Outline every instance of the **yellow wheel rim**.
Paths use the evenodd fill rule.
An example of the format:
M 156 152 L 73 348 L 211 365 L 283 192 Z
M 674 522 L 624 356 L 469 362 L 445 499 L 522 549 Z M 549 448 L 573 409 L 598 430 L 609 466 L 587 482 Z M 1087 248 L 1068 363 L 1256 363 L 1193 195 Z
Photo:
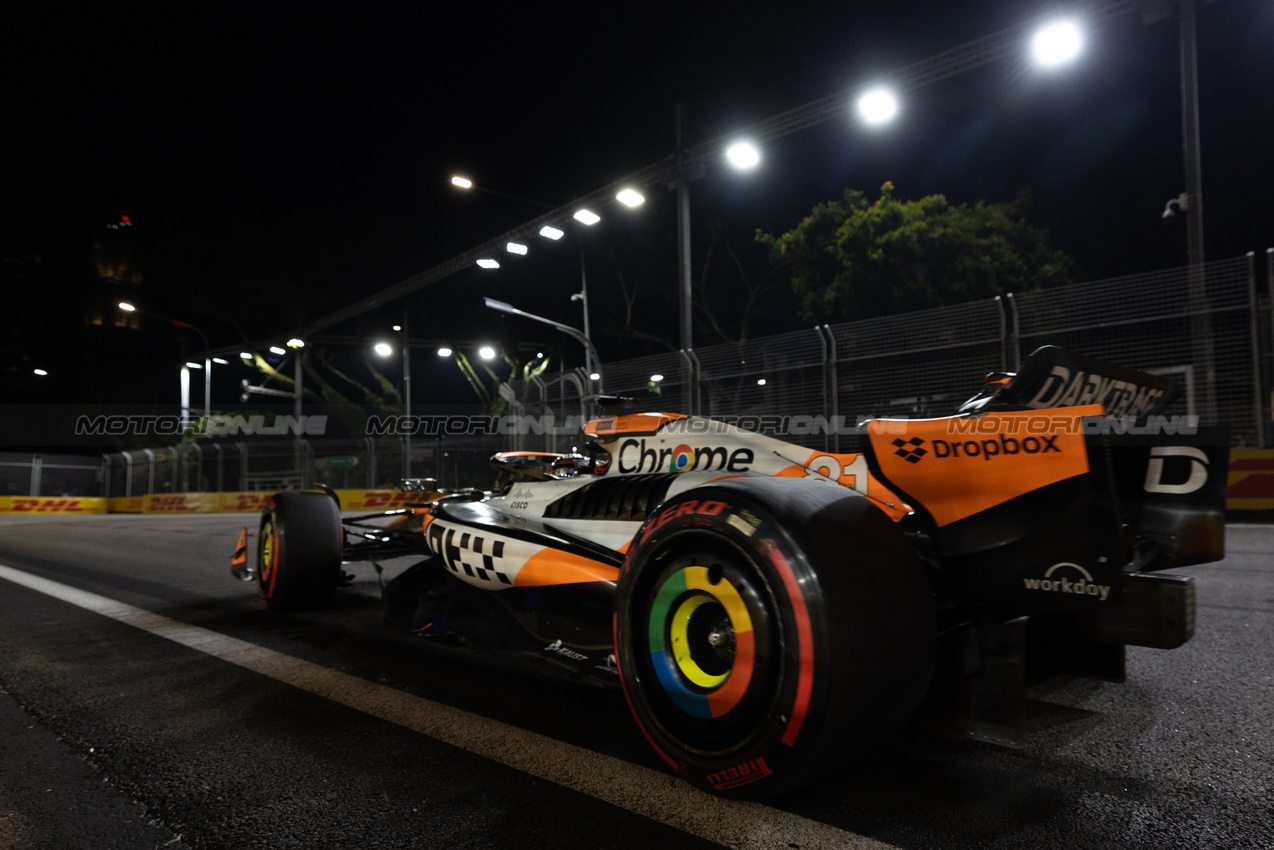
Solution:
M 670 635 L 674 657 L 680 671 L 694 684 L 704 688 L 712 688 L 724 682 L 729 677 L 729 671 L 718 675 L 709 674 L 692 658 L 687 634 L 689 623 L 694 612 L 705 603 L 716 601 L 715 597 L 706 594 L 690 596 L 682 601 L 675 611 L 670 623 Z

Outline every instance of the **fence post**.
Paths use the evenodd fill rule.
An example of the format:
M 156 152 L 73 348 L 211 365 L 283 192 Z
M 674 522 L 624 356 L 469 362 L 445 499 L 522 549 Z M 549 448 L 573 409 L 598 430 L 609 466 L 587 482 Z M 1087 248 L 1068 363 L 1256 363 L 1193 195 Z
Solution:
M 299 448 L 299 456 L 301 460 L 300 481 L 302 490 L 306 489 L 312 484 L 312 474 L 314 462 L 313 451 L 309 441 L 298 435 L 297 440 Z
M 579 396 L 580 414 L 584 416 L 585 410 L 585 403 L 584 399 L 585 393 L 584 385 L 580 374 L 582 370 L 577 369 L 567 373 L 562 373 L 562 406 L 564 421 L 568 414 L 566 414 L 565 389 L 565 385 L 567 381 L 571 382 L 575 387 Z
M 240 455 L 239 468 L 239 491 L 247 491 L 247 478 L 248 452 L 246 444 L 241 441 L 236 443 L 236 446 L 239 450 Z
M 556 421 L 555 417 L 551 417 L 548 404 L 548 388 L 544 380 L 538 375 L 532 375 L 530 379 L 533 384 L 539 388 L 540 400 L 538 415 L 542 421 L 544 417 L 549 416 L 556 427 Z M 544 451 L 557 452 L 557 435 L 555 426 L 549 431 L 541 445 Z
M 822 414 L 829 427 L 824 433 L 823 449 L 826 453 L 831 450 L 830 445 L 831 436 L 830 434 L 831 412 L 829 408 L 828 371 L 829 358 L 828 353 L 828 341 L 822 327 L 816 325 L 815 330 L 818 336 L 821 348 L 822 385 L 821 389 L 822 401 Z
M 142 450 L 147 459 L 147 487 L 146 494 L 154 494 L 154 486 L 156 462 L 155 453 L 150 448 L 143 448 Z M 126 460 L 127 470 L 126 496 L 132 496 L 132 468 L 133 460 L 131 456 L 128 452 L 124 452 Z
M 1007 323 L 1006 308 L 1006 298 L 997 295 L 994 299 L 999 308 L 1000 328 L 1000 340 L 1001 348 L 1000 369 L 1003 371 L 1009 371 L 1008 366 L 1008 344 L 1006 327 Z
M 1274 247 L 1266 248 L 1267 266 L 1267 288 L 1269 296 L 1269 304 L 1271 315 L 1271 329 L 1274 333 Z
M 836 351 L 837 344 L 835 336 L 828 323 L 816 328 L 820 335 L 820 340 L 823 346 L 823 367 L 824 379 L 823 383 L 824 401 L 829 429 L 834 429 L 831 435 L 831 451 L 839 453 L 840 449 L 839 376 L 839 367 Z M 828 444 L 825 438 L 825 450 Z
M 196 442 L 192 442 L 191 445 L 195 450 L 196 456 L 196 472 L 195 479 L 193 483 L 194 488 L 193 492 L 204 492 L 205 488 L 204 486 L 203 453 L 202 447 Z
M 497 394 L 507 402 L 506 411 L 516 418 L 519 414 L 519 405 L 516 393 L 507 381 L 502 381 L 497 386 Z M 506 447 L 511 450 L 517 451 L 522 449 L 521 435 L 514 428 L 515 433 L 511 435 L 511 444 Z
M 125 497 L 132 497 L 132 481 L 133 477 L 132 473 L 133 461 L 131 454 L 127 451 L 122 451 L 125 462 Z M 150 449 L 142 449 L 149 456 L 153 456 Z M 153 469 L 153 458 L 152 460 L 152 471 Z
M 1270 337 L 1269 342 L 1271 354 L 1270 383 L 1271 381 L 1270 398 L 1271 420 L 1274 421 L 1274 247 L 1266 248 L 1267 285 L 1268 303 L 1270 313 L 1270 322 L 1269 327 Z
M 679 352 L 683 361 L 684 386 L 683 391 L 683 406 L 687 415 L 694 415 L 702 412 L 701 377 L 698 358 L 692 349 L 681 349 Z
M 1249 310 L 1253 377 L 1255 432 L 1257 446 L 1264 446 L 1264 436 L 1263 409 L 1261 387 L 1261 370 L 1257 315 L 1258 309 L 1256 286 L 1255 252 L 1247 252 Z
M 102 455 L 104 468 L 103 473 L 103 477 L 102 498 L 109 498 L 110 488 L 110 481 L 112 473 L 112 462 L 109 454 L 103 453 Z
M 1274 249 L 1265 249 L 1265 292 L 1268 293 L 1270 313 L 1270 335 L 1268 340 L 1270 352 L 1270 394 L 1269 398 L 1270 410 L 1270 421 L 1274 423 Z M 1265 447 L 1264 441 L 1260 447 Z
M 1011 366 L 1006 362 L 1005 371 L 1019 372 L 1021 363 L 1020 356 L 1020 316 L 1014 296 L 1011 292 L 1006 294 L 1004 303 L 1008 312 L 1011 316 L 1011 325 L 1008 338 L 1010 351 L 1012 355 Z
M 213 447 L 217 453 L 216 492 L 224 492 L 224 453 L 221 445 L 214 442 Z

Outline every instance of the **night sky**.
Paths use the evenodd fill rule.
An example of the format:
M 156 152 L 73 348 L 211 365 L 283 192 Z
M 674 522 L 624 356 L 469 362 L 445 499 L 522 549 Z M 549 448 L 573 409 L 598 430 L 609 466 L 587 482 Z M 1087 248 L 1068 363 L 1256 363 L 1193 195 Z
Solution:
M 111 328 L 85 326 L 82 299 L 116 295 L 91 289 L 89 248 L 128 214 L 143 284 L 128 295 L 155 310 L 197 322 L 217 347 L 284 332 L 419 272 L 539 214 L 537 207 L 489 195 L 457 193 L 446 181 L 456 171 L 501 192 L 559 205 L 672 153 L 675 103 L 685 104 L 687 143 L 711 139 L 1055 8 L 1039 2 L 770 4 L 707 2 L 688 4 L 473 5 L 465 13 L 407 4 L 320 8 L 317 4 L 123 4 L 5 11 L 5 114 L 3 388 L 10 401 L 74 398 L 164 400 L 176 393 L 171 328 L 149 329 L 148 358 Z M 1083 280 L 1184 265 L 1185 218 L 1160 219 L 1165 201 L 1184 190 L 1176 18 L 1148 24 L 1132 11 L 1090 29 L 1085 55 L 1070 69 L 1040 75 L 1021 58 L 1003 59 L 912 93 L 889 129 L 867 131 L 846 117 L 787 137 L 764 151 L 761 167 L 746 176 L 716 168 L 692 187 L 696 263 L 715 226 L 748 262 L 764 261 L 750 238 L 756 228 L 779 233 L 848 186 L 874 195 L 887 179 L 906 200 L 941 192 L 952 202 L 1012 201 L 1023 188 L 1033 193 L 1028 218 L 1075 258 Z M 1274 8 L 1270 0 L 1216 0 L 1198 10 L 1205 239 L 1209 260 L 1274 245 Z M 330 330 L 353 339 L 372 338 L 409 308 L 414 338 L 469 341 L 491 335 L 550 344 L 578 365 L 578 351 L 551 331 L 481 310 L 482 294 L 578 326 L 578 247 L 537 243 L 497 272 L 463 271 L 398 305 Z M 595 336 L 605 360 L 658 350 L 605 334 L 618 315 L 618 278 L 642 282 L 646 327 L 653 335 L 675 338 L 672 192 L 662 192 L 635 212 L 614 211 L 585 238 Z M 753 332 L 799 328 L 790 302 L 779 297 Z M 50 376 L 35 381 L 29 369 L 47 362 Z M 697 327 L 696 342 L 718 341 Z

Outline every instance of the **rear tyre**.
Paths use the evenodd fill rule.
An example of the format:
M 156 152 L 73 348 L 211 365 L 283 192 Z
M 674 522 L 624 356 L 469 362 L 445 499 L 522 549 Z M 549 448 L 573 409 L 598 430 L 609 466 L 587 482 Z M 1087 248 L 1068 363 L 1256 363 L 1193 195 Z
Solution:
M 927 689 L 933 666 L 935 633 L 931 592 L 915 552 L 896 526 L 869 501 L 836 487 L 795 479 L 738 479 L 682 493 L 647 520 L 629 552 L 616 593 L 616 652 L 625 693 L 640 728 L 667 763 L 692 783 L 726 796 L 754 799 L 782 795 L 850 763 L 849 758 L 913 713 Z
M 339 509 L 335 501 L 326 494 L 305 492 L 282 492 L 271 497 L 262 516 L 259 530 L 257 584 L 263 602 L 271 611 L 297 611 L 321 607 L 329 602 L 341 577 L 341 554 L 343 538 Z

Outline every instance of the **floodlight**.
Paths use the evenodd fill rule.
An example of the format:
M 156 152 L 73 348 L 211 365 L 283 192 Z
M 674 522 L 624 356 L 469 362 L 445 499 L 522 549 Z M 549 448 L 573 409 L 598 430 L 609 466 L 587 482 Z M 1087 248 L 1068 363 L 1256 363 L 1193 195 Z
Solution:
M 1053 21 L 1041 27 L 1034 36 L 1031 43 L 1032 53 L 1037 64 L 1044 68 L 1055 68 L 1067 64 L 1077 58 L 1083 48 L 1083 33 L 1078 23 L 1071 19 Z
M 740 170 L 749 170 L 757 165 L 760 160 L 759 152 L 755 146 L 748 142 L 742 141 L 732 144 L 726 151 L 726 156 L 731 165 Z
M 862 119 L 869 125 L 877 126 L 885 124 L 896 116 L 898 109 L 898 103 L 894 94 L 886 88 L 874 88 L 864 93 L 857 101 L 857 108 Z

